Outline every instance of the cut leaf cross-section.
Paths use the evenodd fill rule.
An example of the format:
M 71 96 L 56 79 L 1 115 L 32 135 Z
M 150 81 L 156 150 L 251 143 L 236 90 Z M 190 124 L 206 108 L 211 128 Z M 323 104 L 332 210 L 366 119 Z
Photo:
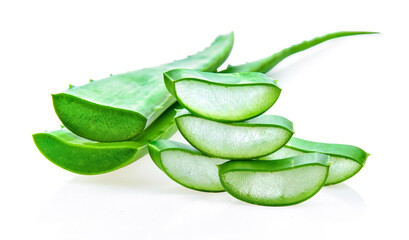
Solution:
M 282 90 L 276 85 L 274 80 L 261 73 L 213 73 L 203 72 L 186 69 L 176 69 L 164 73 L 164 77 L 165 83 L 170 93 L 178 99 L 179 103 L 191 112 L 208 119 L 226 122 L 243 121 L 257 116 L 268 110 L 277 100 Z
M 305 201 L 313 196 L 321 189 L 324 184 L 328 174 L 330 162 L 327 155 L 316 153 L 312 153 L 273 161 L 250 160 L 230 161 L 219 166 L 219 174 L 221 182 L 227 192 L 237 199 L 254 204 L 270 206 L 282 206 L 296 204 Z
M 200 152 L 189 145 L 168 140 L 158 140 L 149 144 L 149 153 L 152 159 L 159 168 L 172 179 L 176 182 L 188 188 L 201 191 L 214 192 L 224 191 L 219 179 L 217 165 L 222 164 L 228 160 L 210 157 L 204 155 Z
M 264 156 L 272 153 L 279 149 L 286 144 L 293 134 L 293 127 L 291 122 L 283 117 L 272 115 L 263 115 L 243 122 L 223 123 L 202 118 L 194 115 L 185 109 L 179 111 L 175 118 L 179 130 L 186 140 L 199 150 L 207 155 L 221 158 L 232 159 L 249 159 Z
M 314 142 L 292 137 L 285 147 L 272 154 L 259 159 L 264 160 L 271 160 L 278 159 L 300 155 L 307 153 L 316 152 L 329 155 L 331 162 L 331 166 L 329 171 L 329 175 L 326 181 L 325 185 L 330 185 L 342 182 L 350 178 L 359 172 L 364 165 L 369 154 L 360 148 L 351 145 L 337 144 Z

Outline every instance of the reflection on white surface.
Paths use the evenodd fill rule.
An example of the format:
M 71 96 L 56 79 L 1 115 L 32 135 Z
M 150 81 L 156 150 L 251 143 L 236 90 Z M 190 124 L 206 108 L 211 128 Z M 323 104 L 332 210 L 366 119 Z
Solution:
M 204 193 L 185 188 L 175 183 L 159 170 L 151 161 L 148 156 L 131 165 L 114 172 L 97 176 L 76 176 L 65 184 L 49 201 L 45 208 L 40 212 L 40 220 L 48 223 L 59 222 L 59 239 L 88 239 L 92 238 L 107 239 L 119 236 L 153 238 L 176 236 L 191 237 L 195 239 L 209 239 L 205 236 L 218 236 L 222 239 L 228 239 L 229 231 L 235 230 L 244 239 L 254 237 L 254 232 L 269 239 L 284 236 L 301 237 L 306 234 L 315 235 L 317 239 L 325 239 L 325 232 L 316 228 L 324 222 L 330 224 L 357 219 L 365 212 L 366 203 L 360 195 L 345 183 L 323 188 L 317 195 L 305 202 L 297 205 L 285 207 L 266 207 L 248 204 L 235 199 L 226 193 Z M 297 225 L 297 232 L 291 227 Z

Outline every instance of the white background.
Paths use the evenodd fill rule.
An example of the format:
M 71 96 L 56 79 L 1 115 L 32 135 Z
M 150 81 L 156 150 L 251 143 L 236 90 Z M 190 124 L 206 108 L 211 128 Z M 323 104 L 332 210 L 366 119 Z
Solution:
M 135 1 L 0 1 L 0 50 L 1 108 L 0 239 L 275 239 L 408 239 L 408 139 L 408 59 L 409 55 L 408 14 L 404 1 L 310 1 L 281 3 L 274 1 L 146 1 L 139 3 Z M 148 156 L 120 170 L 99 176 L 80 176 L 61 169 L 44 158 L 35 147 L 31 137 L 32 133 L 59 128 L 60 123 L 53 111 L 50 94 L 63 91 L 69 84 L 78 85 L 87 83 L 89 79 L 99 79 L 115 74 L 163 63 L 194 53 L 208 45 L 217 35 L 235 31 L 235 46 L 227 63 L 237 64 L 267 56 L 292 44 L 334 31 L 347 30 L 381 31 L 382 35 L 349 37 L 331 41 L 287 59 L 269 73 L 283 89 L 281 97 L 270 112 L 287 117 L 294 122 L 296 136 L 316 141 L 346 143 L 359 146 L 372 154 L 361 172 L 352 179 L 332 187 L 326 187 L 311 199 L 298 205 L 287 207 L 263 207 L 240 202 L 225 193 L 203 193 L 183 188 L 166 177 L 152 162 Z

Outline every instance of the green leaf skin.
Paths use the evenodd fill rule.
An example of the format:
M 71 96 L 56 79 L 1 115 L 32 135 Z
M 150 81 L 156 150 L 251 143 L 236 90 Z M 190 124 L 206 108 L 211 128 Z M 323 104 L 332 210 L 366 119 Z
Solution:
M 163 72 L 177 68 L 188 68 L 206 71 L 216 71 L 229 55 L 233 45 L 234 35 L 231 33 L 217 37 L 210 47 L 192 56 L 167 64 L 112 76 L 77 87 L 71 87 L 64 92 L 52 95 L 55 112 L 66 127 L 75 134 L 88 139 L 105 142 L 128 140 L 140 134 L 169 107 L 177 101 L 167 90 L 163 82 Z
M 307 153 L 316 152 L 329 155 L 332 163 L 329 171 L 329 175 L 325 185 L 333 185 L 344 181 L 352 177 L 359 172 L 364 165 L 369 154 L 360 148 L 350 145 L 338 144 L 322 143 L 309 141 L 293 137 L 290 140 L 285 147 L 270 155 L 260 158 L 262 160 L 271 160 L 300 155 Z
M 293 45 L 288 48 L 282 50 L 268 57 L 255 61 L 246 63 L 241 65 L 233 66 L 229 65 L 225 70 L 221 71 L 226 73 L 239 72 L 257 72 L 266 73 L 275 67 L 279 63 L 286 58 L 296 53 L 303 51 L 326 41 L 337 38 L 356 35 L 371 34 L 380 34 L 377 32 L 353 31 L 341 31 L 327 34 L 316 38 Z
M 174 119 L 176 113 L 175 108 L 181 106 L 178 104 L 174 104 L 167 110 L 152 124 L 140 135 L 128 141 L 118 142 L 98 142 L 82 138 L 74 134 L 65 128 L 51 132 L 39 133 L 33 135 L 34 142 L 42 154 L 49 160 L 58 166 L 69 171 L 79 174 L 90 175 L 100 174 L 109 172 L 125 166 L 144 156 L 148 152 L 147 145 L 148 143 L 158 139 L 166 139 L 172 136 L 177 130 Z
M 269 206 L 283 206 L 296 204 L 304 201 L 315 195 L 323 186 L 328 175 L 330 161 L 328 156 L 320 153 L 310 153 L 298 156 L 272 161 L 251 160 L 233 161 L 229 161 L 219 166 L 219 174 L 222 185 L 229 194 L 238 199 L 253 204 Z
M 175 118 L 176 123 L 179 130 L 186 140 L 193 146 L 206 155 L 226 159 L 251 159 L 267 155 L 276 151 L 285 145 L 294 133 L 292 123 L 288 120 L 282 117 L 273 115 L 263 115 L 246 121 L 229 123 L 224 123 L 201 118 L 191 113 L 185 109 L 181 109 L 177 114 Z
M 185 69 L 175 69 L 164 73 L 164 79 L 166 87 L 173 96 L 177 98 L 178 102 L 191 112 L 199 116 L 212 120 L 226 122 L 243 121 L 260 115 L 269 109 L 276 101 L 281 93 L 281 89 L 276 85 L 274 80 L 261 73 L 211 73 Z
M 216 165 L 221 164 L 228 161 L 224 159 L 208 157 L 189 145 L 169 140 L 158 140 L 148 144 L 149 153 L 155 164 L 169 177 L 176 182 L 185 187 L 195 190 L 209 192 L 218 192 L 225 191 L 220 182 Z

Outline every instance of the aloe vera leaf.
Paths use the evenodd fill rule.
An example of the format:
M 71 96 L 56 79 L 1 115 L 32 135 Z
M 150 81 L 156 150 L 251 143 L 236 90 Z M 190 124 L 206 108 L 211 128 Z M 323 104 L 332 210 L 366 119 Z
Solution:
M 219 170 L 220 181 L 227 192 L 237 199 L 254 204 L 270 206 L 280 206 L 296 204 L 305 201 L 313 196 L 321 189 L 325 182 L 328 174 L 330 161 L 328 156 L 320 153 L 310 153 L 298 156 L 272 161 L 250 160 L 230 161 L 218 166 Z
M 261 73 L 211 73 L 185 69 L 175 69 L 164 73 L 165 84 L 172 95 L 177 98 L 178 102 L 191 112 L 208 119 L 226 122 L 246 120 L 257 116 L 268 110 L 277 100 L 282 90 L 276 85 L 274 80 Z
M 262 160 L 271 160 L 294 156 L 312 152 L 316 152 L 329 155 L 331 162 L 331 166 L 329 171 L 329 175 L 326 181 L 325 185 L 330 185 L 342 182 L 352 177 L 359 172 L 364 165 L 369 154 L 360 148 L 350 145 L 338 144 L 322 143 L 309 141 L 293 137 L 290 140 L 285 147 L 270 155 L 260 158 Z
M 217 37 L 210 47 L 192 56 L 167 64 L 112 76 L 77 87 L 72 87 L 62 93 L 52 95 L 55 111 L 62 122 L 69 130 L 78 135 L 85 138 L 98 141 L 118 141 L 127 140 L 140 134 L 171 105 L 177 101 L 168 91 L 163 83 L 163 72 L 176 68 L 190 68 L 205 71 L 215 71 L 227 58 L 233 45 L 234 38 L 233 33 L 229 34 Z
M 178 129 L 187 141 L 196 148 L 207 155 L 221 158 L 232 159 L 246 159 L 264 156 L 272 153 L 285 145 L 289 140 L 293 134 L 293 127 L 291 122 L 283 117 L 272 115 L 263 115 L 246 121 L 229 123 L 224 123 L 206 119 L 197 116 L 184 109 L 178 111 L 175 119 Z
M 174 119 L 176 113 L 175 108 L 181 106 L 178 104 L 174 104 L 167 110 L 152 124 L 140 135 L 128 141 L 116 142 L 98 142 L 82 138 L 74 134 L 65 128 L 59 130 L 48 132 L 34 134 L 33 138 L 37 147 L 46 158 L 58 166 L 69 171 L 80 174 L 89 175 L 101 174 L 112 171 L 125 166 L 144 156 L 148 152 L 147 145 L 148 143 L 158 139 L 165 139 L 171 137 L 177 130 Z
M 266 73 L 272 69 L 283 60 L 288 57 L 296 53 L 303 51 L 326 41 L 337 38 L 348 36 L 367 34 L 380 34 L 377 32 L 353 31 L 341 31 L 327 34 L 316 38 L 293 45 L 280 51 L 268 57 L 258 60 L 239 65 L 233 66 L 229 65 L 225 70 L 221 71 L 226 73 L 239 72 L 257 72 Z
M 186 144 L 168 140 L 158 140 L 148 144 L 149 153 L 155 164 L 168 176 L 173 180 L 181 185 L 191 189 L 209 192 L 219 192 L 224 191 L 219 179 L 218 170 L 216 166 L 227 161 L 226 159 L 215 158 L 206 156 L 191 146 Z

